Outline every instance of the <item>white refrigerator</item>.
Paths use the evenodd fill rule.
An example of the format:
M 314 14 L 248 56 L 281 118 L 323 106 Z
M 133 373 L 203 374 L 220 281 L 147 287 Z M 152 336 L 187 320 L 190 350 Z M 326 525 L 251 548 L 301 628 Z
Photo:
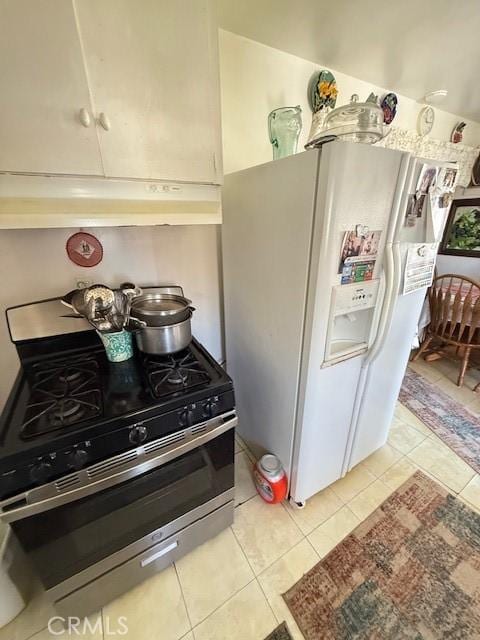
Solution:
M 425 165 L 435 163 L 416 159 L 407 153 L 360 144 L 335 141 L 320 148 L 225 176 L 222 239 L 227 368 L 234 381 L 239 419 L 239 432 L 257 456 L 270 451 L 279 457 L 288 475 L 290 499 L 299 504 L 340 477 L 385 443 L 426 291 L 426 284 L 403 296 L 405 262 L 409 247 L 416 251 L 422 244 L 440 239 L 444 221 L 432 216 L 428 195 L 413 226 L 406 226 L 406 211 Z

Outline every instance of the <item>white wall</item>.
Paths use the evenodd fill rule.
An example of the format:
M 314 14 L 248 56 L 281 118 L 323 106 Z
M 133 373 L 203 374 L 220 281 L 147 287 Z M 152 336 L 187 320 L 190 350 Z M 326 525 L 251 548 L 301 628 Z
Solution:
M 104 260 L 96 267 L 88 269 L 75 266 L 68 258 L 65 251 L 66 239 L 78 229 L 18 230 L 0 231 L 0 309 L 30 301 L 62 295 L 74 287 L 77 275 L 113 286 L 127 280 L 142 284 L 180 284 L 196 308 L 193 318 L 193 330 L 195 335 L 217 359 L 223 359 L 219 281 L 219 226 L 201 226 L 106 228 L 93 230 L 104 246 Z M 14 346 L 10 342 L 3 318 L 0 322 L 0 346 L 1 360 L 0 383 L 0 411 L 18 369 L 18 360 Z
M 449 273 L 464 275 L 477 280 L 480 281 L 480 258 L 464 257 L 439 254 L 437 258 L 437 268 L 439 275 Z
M 303 127 L 299 142 L 299 150 L 303 150 L 310 129 L 311 115 L 307 97 L 307 88 L 312 74 L 321 70 L 322 66 L 220 29 L 220 58 L 224 159 L 225 174 L 271 160 L 272 156 L 271 146 L 268 138 L 267 119 L 269 112 L 277 107 L 300 105 L 302 109 Z M 336 105 L 348 103 L 353 93 L 357 93 L 364 101 L 372 90 L 380 96 L 388 91 L 395 91 L 395 87 L 384 88 L 375 86 L 331 69 L 335 76 L 339 92 Z M 399 95 L 399 106 L 394 124 L 400 128 L 415 129 L 418 113 L 422 106 L 413 100 Z M 436 118 L 431 137 L 442 140 L 449 140 L 452 129 L 462 118 L 436 109 Z M 464 143 L 473 146 L 480 145 L 480 123 L 468 122 L 465 130 Z

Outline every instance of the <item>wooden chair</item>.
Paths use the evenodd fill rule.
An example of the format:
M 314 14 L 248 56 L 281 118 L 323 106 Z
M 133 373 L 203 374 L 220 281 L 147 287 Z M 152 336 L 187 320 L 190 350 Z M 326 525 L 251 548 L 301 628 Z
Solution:
M 454 274 L 445 274 L 434 278 L 428 293 L 431 320 L 426 330 L 426 336 L 419 350 L 412 360 L 417 360 L 433 341 L 438 341 L 444 345 L 450 344 L 457 347 L 457 353 L 462 352 L 461 366 L 456 386 L 462 386 L 472 350 L 480 348 L 480 283 L 467 277 Z M 475 386 L 475 391 L 480 387 L 480 383 Z

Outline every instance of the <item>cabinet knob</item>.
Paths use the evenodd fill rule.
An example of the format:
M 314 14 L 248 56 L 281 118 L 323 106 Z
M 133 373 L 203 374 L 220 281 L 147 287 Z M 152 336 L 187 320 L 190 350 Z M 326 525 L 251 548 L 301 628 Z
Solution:
M 84 108 L 81 108 L 79 112 L 79 118 L 82 125 L 87 128 L 90 126 L 91 122 L 91 118 L 88 110 Z
M 98 121 L 100 124 L 104 129 L 104 130 L 109 131 L 111 127 L 110 121 L 106 114 L 102 111 L 99 115 Z

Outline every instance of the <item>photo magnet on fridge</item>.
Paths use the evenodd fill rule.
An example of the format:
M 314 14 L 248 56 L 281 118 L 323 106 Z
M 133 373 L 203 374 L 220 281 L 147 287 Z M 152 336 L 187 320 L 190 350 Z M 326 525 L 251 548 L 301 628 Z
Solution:
M 416 199 L 414 194 L 410 194 L 408 197 L 408 201 L 405 214 L 405 226 L 412 227 L 416 226 L 417 217 L 415 210 L 415 205 Z
M 458 170 L 456 168 L 448 167 L 440 167 L 437 183 L 437 187 L 438 191 L 443 192 L 453 192 L 456 186 Z
M 414 210 L 414 214 L 417 218 L 421 218 L 426 198 L 426 194 L 421 194 L 415 198 Z
M 431 187 L 435 185 L 437 174 L 438 167 L 426 165 L 421 172 L 417 182 L 416 193 L 419 194 L 424 194 L 428 193 Z
M 356 225 L 354 230 L 347 231 L 344 236 L 338 273 L 342 275 L 341 284 L 349 284 L 353 282 L 361 282 L 373 278 L 373 272 L 378 253 L 381 234 L 382 230 L 370 231 L 367 226 Z M 359 234 L 359 230 L 363 230 L 364 235 Z

